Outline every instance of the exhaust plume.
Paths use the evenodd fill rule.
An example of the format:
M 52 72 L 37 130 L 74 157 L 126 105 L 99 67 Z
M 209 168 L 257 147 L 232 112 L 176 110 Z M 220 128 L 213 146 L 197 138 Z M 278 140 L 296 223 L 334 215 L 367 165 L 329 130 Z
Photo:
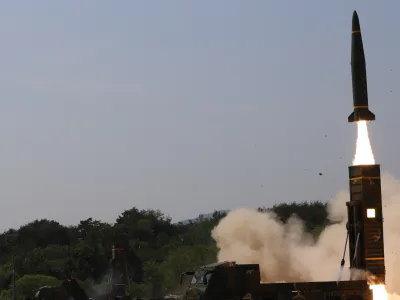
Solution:
M 358 121 L 357 124 L 357 131 L 356 152 L 353 161 L 353 166 L 360 165 L 374 165 L 375 161 L 372 149 L 370 142 L 368 133 L 367 122 L 365 121 Z
M 275 214 L 270 212 L 264 213 L 251 209 L 243 208 L 232 211 L 213 229 L 212 236 L 216 242 L 219 249 L 218 261 L 235 261 L 239 263 L 256 263 L 260 265 L 261 277 L 263 282 L 293 281 L 336 281 L 345 244 L 347 215 L 345 202 L 349 200 L 349 193 L 341 190 L 334 199 L 328 202 L 328 214 L 330 220 L 338 223 L 326 227 L 317 240 L 303 230 L 303 221 L 294 216 L 284 224 L 278 220 Z M 400 258 L 397 253 L 397 249 L 400 249 L 400 220 L 396 214 L 400 209 L 400 182 L 389 174 L 382 174 L 383 213 L 385 218 L 384 227 L 386 271 L 386 287 L 389 293 L 395 293 L 400 294 Z M 348 248 L 346 254 L 346 266 L 343 271 L 341 280 L 349 280 L 348 259 Z M 390 295 L 391 300 L 398 295 Z M 379 293 L 379 288 L 373 292 Z

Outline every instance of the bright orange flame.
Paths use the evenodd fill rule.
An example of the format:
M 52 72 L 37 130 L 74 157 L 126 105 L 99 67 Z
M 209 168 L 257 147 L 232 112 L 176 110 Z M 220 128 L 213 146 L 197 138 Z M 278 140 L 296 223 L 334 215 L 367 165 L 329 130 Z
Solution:
M 377 285 L 371 285 L 368 287 L 372 290 L 373 294 L 373 300 L 388 300 L 388 294 L 386 290 L 385 285 L 381 284 Z
M 358 165 L 371 165 L 375 164 L 375 161 L 368 134 L 367 122 L 365 121 L 358 121 L 357 123 L 358 135 L 357 133 L 356 152 L 353 161 L 353 166 Z

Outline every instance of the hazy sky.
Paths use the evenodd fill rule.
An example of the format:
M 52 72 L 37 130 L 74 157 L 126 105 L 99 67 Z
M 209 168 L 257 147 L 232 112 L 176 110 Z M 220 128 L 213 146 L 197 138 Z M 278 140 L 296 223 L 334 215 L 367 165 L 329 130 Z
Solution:
M 346 123 L 352 108 L 350 61 L 351 16 L 355 8 L 359 14 L 367 60 L 370 108 L 376 115 L 376 122 L 371 125 L 370 135 L 375 156 L 382 169 L 400 177 L 400 86 L 400 34 L 399 1 L 394 1 L 243 1 L 173 1 L 6 1 L 0 5 L 0 34 L 1 40 L 0 83 L 1 97 L 0 120 L 1 148 L 0 229 L 19 226 L 38 218 L 50 218 L 69 225 L 88 217 L 112 222 L 120 212 L 131 207 L 160 209 L 177 221 L 219 209 L 266 206 L 285 201 L 328 200 L 339 190 L 348 188 L 348 169 L 355 151 L 355 125 Z

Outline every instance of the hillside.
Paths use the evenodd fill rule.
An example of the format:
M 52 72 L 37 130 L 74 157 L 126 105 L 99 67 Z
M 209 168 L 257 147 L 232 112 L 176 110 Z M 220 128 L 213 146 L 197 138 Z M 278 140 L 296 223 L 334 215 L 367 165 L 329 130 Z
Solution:
M 0 235 L 0 297 L 6 299 L 10 298 L 11 270 L 12 255 L 14 252 L 18 297 L 31 296 L 34 289 L 47 284 L 54 285 L 69 276 L 79 279 L 89 293 L 94 293 L 105 283 L 109 270 L 109 262 L 112 245 L 116 243 L 126 249 L 129 275 L 131 282 L 131 292 L 136 295 L 150 295 L 156 297 L 178 290 L 179 275 L 184 271 L 193 269 L 201 265 L 216 261 L 218 251 L 210 232 L 228 212 L 224 211 L 201 215 L 197 218 L 173 224 L 169 218 L 159 211 L 153 210 L 140 210 L 133 208 L 121 213 L 113 225 L 89 218 L 74 226 L 66 227 L 53 220 L 40 219 L 15 229 L 11 229 Z M 261 212 L 274 211 L 283 223 L 294 213 L 304 220 L 306 231 L 318 234 L 327 222 L 326 205 L 320 202 L 311 203 L 294 203 L 277 205 L 271 208 L 258 208 Z

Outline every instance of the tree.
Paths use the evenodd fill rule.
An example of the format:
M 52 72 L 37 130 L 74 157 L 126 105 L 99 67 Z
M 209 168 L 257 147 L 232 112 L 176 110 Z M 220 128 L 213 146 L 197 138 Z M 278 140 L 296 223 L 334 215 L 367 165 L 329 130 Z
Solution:
M 17 243 L 24 251 L 28 250 L 32 250 L 37 247 L 45 247 L 49 245 L 67 245 L 70 243 L 68 233 L 68 228 L 59 224 L 58 222 L 45 219 L 36 220 L 25 225 L 21 227 L 18 231 L 18 239 Z
M 298 203 L 294 202 L 290 203 L 284 203 L 277 205 L 275 205 L 271 208 L 263 211 L 272 211 L 277 214 L 279 218 L 282 222 L 286 222 L 291 216 L 295 215 L 301 219 L 305 222 L 306 230 L 311 231 L 314 227 L 321 226 L 325 226 L 327 222 L 327 215 L 326 204 L 319 201 L 312 202 L 304 202 Z

